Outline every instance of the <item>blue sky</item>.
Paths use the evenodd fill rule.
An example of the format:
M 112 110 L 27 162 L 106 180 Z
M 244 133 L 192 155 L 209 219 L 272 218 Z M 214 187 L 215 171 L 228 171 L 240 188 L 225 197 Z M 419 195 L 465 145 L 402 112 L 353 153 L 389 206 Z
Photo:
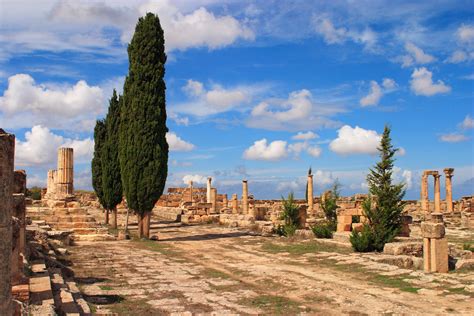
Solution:
M 203 1 L 3 1 L 0 5 L 0 126 L 17 136 L 17 168 L 27 169 L 30 185 L 45 185 L 46 170 L 54 167 L 57 146 L 75 147 L 76 166 L 75 179 L 77 188 L 90 189 L 90 161 L 93 149 L 93 127 L 96 119 L 104 116 L 113 87 L 121 91 L 128 67 L 126 48 L 138 17 L 149 11 L 158 14 L 164 28 L 168 58 L 166 71 L 169 142 L 171 147 L 168 186 L 182 186 L 191 179 L 203 186 L 206 176 L 212 176 L 220 193 L 241 193 L 241 179 L 248 179 L 250 192 L 257 198 L 278 198 L 293 190 L 299 198 L 304 196 L 305 175 L 310 165 L 313 170 L 317 195 L 327 189 L 337 179 L 342 183 L 344 195 L 367 192 L 365 178 L 367 171 L 378 159 L 375 148 L 385 124 L 390 124 L 394 146 L 401 148 L 396 163 L 395 180 L 407 183 L 407 199 L 418 199 L 422 170 L 454 167 L 454 197 L 458 198 L 474 192 L 474 110 L 473 106 L 474 4 L 469 1 L 408 2 L 400 1 Z

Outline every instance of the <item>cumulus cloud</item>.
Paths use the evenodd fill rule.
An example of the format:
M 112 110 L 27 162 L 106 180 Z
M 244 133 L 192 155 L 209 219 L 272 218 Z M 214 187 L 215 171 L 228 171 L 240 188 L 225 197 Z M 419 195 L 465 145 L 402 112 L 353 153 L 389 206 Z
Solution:
M 185 185 L 189 185 L 191 182 L 192 180 L 193 184 L 193 185 L 200 184 L 202 185 L 207 183 L 207 177 L 200 175 L 196 174 L 194 175 L 187 175 L 183 176 L 182 180 Z M 215 180 L 214 178 L 213 180 Z
M 470 139 L 466 136 L 462 134 L 458 133 L 450 133 L 448 134 L 444 134 L 439 137 L 440 141 L 444 142 L 448 142 L 452 143 L 461 142 L 469 140 Z
M 474 120 L 470 115 L 466 115 L 466 116 L 463 121 L 459 124 L 459 127 L 463 129 L 470 129 L 474 128 Z
M 16 74 L 8 78 L 8 86 L 0 100 L 0 122 L 4 127 L 11 128 L 16 128 L 29 127 L 33 125 L 41 125 L 53 128 L 58 128 L 80 130 L 91 127 L 87 122 L 94 121 L 95 117 L 104 112 L 105 108 L 103 90 L 97 86 L 90 86 L 83 80 L 79 81 L 74 85 L 64 85 L 60 86 L 37 84 L 31 76 L 26 74 Z
M 408 41 L 405 45 L 405 50 L 406 50 L 408 54 L 403 56 L 402 55 L 401 61 L 402 59 L 402 67 L 407 67 L 411 66 L 415 64 L 425 64 L 430 63 L 435 61 L 436 59 L 435 57 L 426 53 L 420 48 L 418 47 L 414 44 Z
M 170 152 L 171 151 L 191 151 L 195 149 L 195 145 L 191 143 L 185 141 L 178 136 L 173 132 L 168 132 L 166 135 L 166 139 L 168 143 Z
M 269 99 L 260 103 L 252 109 L 251 114 L 246 123 L 248 127 L 261 128 L 271 130 L 287 130 L 291 131 L 304 129 L 327 128 L 340 127 L 340 123 L 327 117 L 339 113 L 344 112 L 344 110 L 336 105 L 321 104 L 316 102 L 313 98 L 309 90 L 304 89 L 291 92 L 288 98 L 284 100 L 280 99 Z
M 382 89 L 381 88 L 376 81 L 371 81 L 371 86 L 369 94 L 361 99 L 360 100 L 360 105 L 364 107 L 367 106 L 377 105 L 383 95 Z
M 173 111 L 180 113 L 193 115 L 201 117 L 225 112 L 238 109 L 240 110 L 251 101 L 254 96 L 259 94 L 268 89 L 264 86 L 257 85 L 249 86 L 243 85 L 230 88 L 226 88 L 217 84 L 212 85 L 209 89 L 205 88 L 203 83 L 191 79 L 190 78 L 182 89 L 190 99 L 190 101 L 173 106 Z
M 391 92 L 395 90 L 397 86 L 396 82 L 390 78 L 384 78 L 382 82 L 382 87 L 376 81 L 372 80 L 370 83 L 370 89 L 369 94 L 360 99 L 360 104 L 362 107 L 378 105 L 382 97 L 386 93 Z
M 288 156 L 287 146 L 287 142 L 279 140 L 268 143 L 266 138 L 259 140 L 254 142 L 254 144 L 244 151 L 243 158 L 249 160 L 254 160 L 277 161 Z
M 411 89 L 416 95 L 431 96 L 436 94 L 440 94 L 447 93 L 451 91 L 451 87 L 445 84 L 443 81 L 439 80 L 435 83 L 432 78 L 432 73 L 424 67 L 416 68 L 411 75 L 411 79 L 410 83 L 411 85 Z
M 377 154 L 377 148 L 380 143 L 381 137 L 376 131 L 363 129 L 357 126 L 353 128 L 347 124 L 338 130 L 338 137 L 332 141 L 329 145 L 330 149 L 335 152 L 339 154 L 345 155 L 354 154 Z
M 446 59 L 446 62 L 453 63 L 459 63 L 467 61 L 474 59 L 474 52 L 468 53 L 462 50 L 455 50 L 450 57 Z
M 72 139 L 57 135 L 52 132 L 46 127 L 38 125 L 32 127 L 31 131 L 25 132 L 25 141 L 16 140 L 15 153 L 15 162 L 17 166 L 36 166 L 53 165 L 56 163 L 57 155 L 57 149 L 60 147 L 72 147 L 74 150 L 74 158 L 75 162 L 87 162 L 91 160 L 94 148 L 94 143 L 91 138 L 81 139 Z
M 368 27 L 361 31 L 349 29 L 342 27 L 337 28 L 329 18 L 315 16 L 313 19 L 314 24 L 316 33 L 322 36 L 327 44 L 341 44 L 349 40 L 360 44 L 364 44 L 366 48 L 370 48 L 376 44 L 377 40 L 377 35 Z
M 399 168 L 401 167 L 394 166 L 393 171 L 392 177 L 395 183 L 401 183 L 405 184 L 405 188 L 408 190 L 412 189 L 413 185 L 413 172 L 410 170 L 406 170 Z
M 463 25 L 457 29 L 457 36 L 460 41 L 463 42 L 470 43 L 474 42 L 474 26 L 472 25 Z
M 297 140 L 309 140 L 317 138 L 319 138 L 319 135 L 311 131 L 307 131 L 309 132 L 298 132 L 296 135 L 292 136 L 292 139 Z

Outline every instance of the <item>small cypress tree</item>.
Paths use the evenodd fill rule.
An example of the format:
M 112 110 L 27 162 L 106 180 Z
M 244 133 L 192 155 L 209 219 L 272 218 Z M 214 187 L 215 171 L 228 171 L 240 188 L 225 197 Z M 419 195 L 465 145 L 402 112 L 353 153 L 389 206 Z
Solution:
M 105 208 L 112 211 L 112 227 L 116 229 L 117 227 L 117 212 L 116 207 L 122 200 L 123 195 L 118 151 L 119 135 L 118 137 L 120 118 L 120 103 L 122 99 L 121 97 L 118 98 L 114 88 L 112 98 L 110 99 L 108 112 L 105 120 L 106 134 L 106 140 L 103 147 L 102 154 L 102 171 L 103 199 L 105 204 Z
M 404 204 L 402 200 L 405 194 L 405 184 L 392 184 L 392 176 L 394 164 L 394 156 L 398 149 L 394 148 L 391 143 L 390 132 L 390 127 L 385 126 L 380 145 L 378 148 L 381 160 L 370 171 L 367 177 L 369 189 L 369 197 L 363 202 L 363 209 L 367 222 L 361 233 L 353 232 L 350 239 L 354 249 L 357 251 L 382 251 L 385 244 L 392 241 L 398 233 L 401 227 L 401 215 L 403 210 Z
M 106 223 L 108 222 L 107 207 L 104 198 L 103 184 L 102 177 L 103 172 L 102 167 L 102 156 L 103 148 L 106 138 L 106 129 L 104 120 L 97 120 L 94 130 L 94 151 L 93 158 L 91 163 L 92 177 L 92 184 L 95 192 L 101 205 L 105 208 L 106 216 Z
M 125 81 L 124 88 L 123 102 L 120 110 L 121 116 L 119 131 L 119 158 L 123 189 L 130 209 L 138 214 L 139 218 L 138 232 L 140 237 L 149 238 L 149 224 L 150 214 L 156 202 L 162 195 L 167 176 L 168 146 L 166 139 L 167 128 L 166 123 L 165 81 L 164 81 L 166 57 L 164 43 L 164 36 L 158 16 L 148 12 L 145 17 L 141 17 L 138 22 L 132 40 L 128 47 L 129 63 L 129 71 Z

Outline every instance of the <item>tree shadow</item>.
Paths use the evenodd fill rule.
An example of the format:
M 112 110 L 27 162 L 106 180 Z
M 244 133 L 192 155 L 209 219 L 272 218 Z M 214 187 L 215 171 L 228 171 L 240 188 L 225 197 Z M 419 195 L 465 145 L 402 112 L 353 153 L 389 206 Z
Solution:
M 75 277 L 74 279 L 76 283 L 86 285 L 94 284 L 95 283 L 99 283 L 111 280 L 107 278 L 93 277 Z

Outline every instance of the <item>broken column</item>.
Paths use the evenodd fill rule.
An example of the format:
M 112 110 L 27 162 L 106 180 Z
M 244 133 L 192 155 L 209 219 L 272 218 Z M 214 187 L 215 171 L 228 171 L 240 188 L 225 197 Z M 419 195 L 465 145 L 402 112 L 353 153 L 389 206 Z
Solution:
M 73 195 L 73 148 L 59 148 L 58 151 L 57 174 L 56 185 L 56 198 L 62 199 L 67 197 Z
M 428 212 L 429 205 L 428 190 L 428 173 L 427 175 L 426 172 L 422 175 L 421 188 L 421 193 L 420 191 L 421 197 L 420 196 L 421 203 L 421 207 L 422 211 L 427 212 Z
M 232 212 L 233 214 L 237 214 L 238 212 L 238 199 L 237 194 L 233 194 L 232 197 L 231 203 L 232 207 Z
M 13 199 L 14 163 L 15 141 L 14 135 L 8 134 L 0 128 L 0 259 L 0 315 L 12 315 L 11 286 L 11 266 L 12 244 L 12 222 L 11 215 Z
M 248 214 L 249 209 L 248 198 L 248 182 L 247 180 L 243 180 L 242 183 L 242 213 L 244 214 Z
M 453 208 L 452 189 L 452 179 L 454 168 L 446 168 L 444 169 L 445 177 L 445 181 L 446 199 L 445 197 L 446 203 L 446 211 L 449 212 L 453 212 Z
M 437 173 L 433 175 L 434 177 L 434 212 L 438 213 L 441 211 L 440 208 L 440 175 Z
M 207 179 L 207 184 L 206 201 L 208 203 L 212 203 L 211 191 L 212 185 L 211 186 L 212 180 L 211 176 L 210 178 L 209 176 Z
M 440 213 L 431 213 L 431 222 L 421 222 L 421 229 L 423 240 L 423 252 L 424 272 L 437 272 L 444 273 L 448 272 L 448 243 L 445 237 L 445 227 L 443 221 L 443 215 Z
M 308 207 L 307 211 L 311 213 L 313 212 L 314 203 L 313 190 L 313 176 L 312 174 L 308 174 L 307 185 L 307 196 L 308 202 L 307 200 L 308 206 Z
M 227 194 L 224 194 L 223 197 L 223 207 L 224 209 L 228 208 L 228 198 Z
M 56 191 L 56 179 L 57 171 L 55 170 L 48 170 L 47 185 L 47 192 L 46 190 L 47 195 L 51 197 L 55 195 Z
M 215 188 L 211 188 L 210 195 L 210 202 L 212 206 L 211 207 L 210 212 L 212 213 L 216 213 L 217 211 L 217 189 Z

